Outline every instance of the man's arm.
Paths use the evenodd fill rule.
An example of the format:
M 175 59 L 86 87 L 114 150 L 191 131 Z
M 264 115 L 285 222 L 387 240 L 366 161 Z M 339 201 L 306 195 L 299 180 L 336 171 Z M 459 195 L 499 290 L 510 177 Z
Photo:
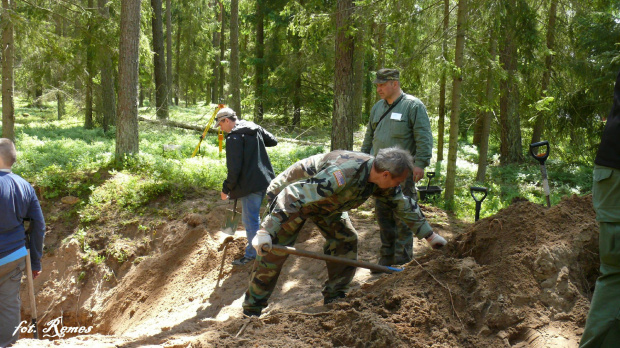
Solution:
M 322 201 L 330 200 L 340 189 L 346 185 L 346 179 L 343 172 L 337 166 L 332 166 L 307 179 L 295 182 L 283 188 L 272 203 L 272 208 L 269 215 L 266 216 L 262 224 L 262 229 L 266 230 L 272 237 L 276 236 L 277 232 L 281 229 L 292 231 L 296 230 L 304 220 L 300 218 L 302 214 L 307 214 L 312 212 L 320 206 Z M 278 241 L 283 245 L 288 245 L 290 241 Z M 338 177 L 345 180 L 338 183 Z
M 31 194 L 32 196 L 26 217 L 30 219 L 30 225 L 29 229 L 30 233 L 29 244 L 30 253 L 33 275 L 35 271 L 39 272 L 42 270 L 41 261 L 43 250 L 43 244 L 45 232 L 45 222 L 39 202 L 33 188 Z
M 223 183 L 222 188 L 222 193 L 228 194 L 236 187 L 239 179 L 242 167 L 244 153 L 243 144 L 243 140 L 239 135 L 232 134 L 227 137 L 226 144 L 227 177 Z
M 417 238 L 420 239 L 429 237 L 433 232 L 431 227 L 426 220 L 418 204 L 409 197 L 404 196 L 399 187 L 385 191 L 376 197 L 393 210 L 395 216 L 409 227 L 414 233 Z
M 412 133 L 413 132 L 416 148 L 415 159 L 414 166 L 424 169 L 429 165 L 432 155 L 433 138 L 429 119 L 426 108 L 421 102 L 415 104 L 413 111 L 415 116 Z
M 318 172 L 318 167 L 320 160 L 325 155 L 319 154 L 298 161 L 274 178 L 267 189 L 267 193 L 266 195 L 270 204 L 274 200 L 285 187 L 300 180 L 310 178 Z
M 277 145 L 279 143 L 278 142 L 275 136 L 265 129 L 261 127 L 260 127 L 263 137 L 263 141 L 266 147 L 272 147 Z

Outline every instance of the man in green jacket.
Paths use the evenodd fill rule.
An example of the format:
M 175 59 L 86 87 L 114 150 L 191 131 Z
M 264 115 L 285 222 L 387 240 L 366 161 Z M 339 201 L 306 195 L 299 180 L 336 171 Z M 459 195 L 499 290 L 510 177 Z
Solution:
M 395 69 L 380 69 L 376 74 L 375 84 L 377 92 L 382 99 L 375 104 L 371 110 L 370 117 L 361 151 L 375 156 L 381 149 L 395 146 L 408 151 L 414 158 L 414 167 L 412 173 L 402 185 L 403 194 L 417 200 L 414 182 L 418 182 L 424 175 L 424 169 L 430 164 L 433 140 L 429 119 L 424 104 L 416 97 L 403 93 L 399 80 L 399 71 Z M 391 210 L 380 201 L 376 200 L 375 212 L 380 229 L 381 244 L 379 265 L 405 264 L 413 259 L 413 232 L 404 224 L 396 220 Z
M 620 343 L 620 140 L 618 136 L 620 132 L 620 72 L 615 85 L 612 108 L 605 127 L 594 163 L 592 197 L 600 232 L 599 237 L 600 277 L 597 279 L 584 331 L 580 344 L 580 348 L 605 348 L 618 347 Z
M 270 212 L 263 220 L 262 229 L 258 231 L 252 242 L 257 251 L 258 256 L 243 306 L 246 315 L 259 317 L 273 291 L 287 254 L 275 251 L 267 254 L 262 248 L 271 249 L 272 243 L 285 246 L 293 246 L 300 231 L 307 218 L 314 222 L 325 239 L 322 252 L 329 255 L 357 260 L 357 234 L 346 212 L 359 206 L 372 196 L 390 208 L 399 219 L 413 230 L 419 239 L 425 238 L 432 248 L 439 248 L 446 244 L 446 239 L 433 232 L 415 201 L 402 195 L 399 184 L 412 174 L 413 159 L 407 151 L 396 148 L 380 150 L 376 157 L 357 152 L 339 150 L 309 157 L 294 164 L 275 178 L 267 189 L 267 196 L 270 203 Z M 322 292 L 326 304 L 344 296 L 356 271 L 355 267 L 327 261 L 328 278 Z

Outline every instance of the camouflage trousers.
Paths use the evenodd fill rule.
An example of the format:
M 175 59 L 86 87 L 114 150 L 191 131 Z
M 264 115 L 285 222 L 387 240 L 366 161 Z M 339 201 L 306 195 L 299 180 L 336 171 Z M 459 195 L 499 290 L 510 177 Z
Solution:
M 380 263 L 391 264 L 403 264 L 412 260 L 413 256 L 413 241 L 414 235 L 413 231 L 409 229 L 407 225 L 395 218 L 392 208 L 388 206 L 376 199 L 375 202 L 375 214 L 380 230 L 381 245 L 380 252 L 381 259 L 390 261 Z M 411 175 L 401 186 L 404 195 L 412 198 L 417 201 L 417 195 Z
M 255 312 L 259 312 L 267 306 L 267 302 L 275 287 L 283 265 L 289 254 L 273 251 L 264 256 L 258 256 L 253 269 L 250 282 L 243 305 L 243 309 Z M 316 224 L 325 240 L 323 247 L 324 254 L 357 260 L 357 244 L 358 236 L 350 221 L 348 214 L 344 212 L 325 217 L 321 216 L 311 216 L 310 219 Z M 356 272 L 356 267 L 349 266 L 332 262 L 326 262 L 328 278 L 322 291 L 324 298 L 328 299 L 344 295 Z M 273 240 L 274 244 L 289 246 L 293 246 L 304 223 L 302 221 L 296 231 L 288 231 L 281 229 Z

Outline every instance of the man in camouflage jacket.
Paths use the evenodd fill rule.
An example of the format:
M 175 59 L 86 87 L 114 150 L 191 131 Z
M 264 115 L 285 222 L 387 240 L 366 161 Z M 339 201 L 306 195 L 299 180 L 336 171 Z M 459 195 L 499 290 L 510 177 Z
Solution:
M 270 202 L 270 213 L 263 221 L 262 228 L 252 242 L 259 256 L 253 272 L 243 306 L 246 315 L 259 317 L 273 291 L 287 254 L 274 251 L 267 253 L 264 249 L 271 250 L 272 243 L 285 246 L 293 246 L 306 219 L 312 219 L 326 240 L 323 249 L 325 254 L 357 260 L 357 234 L 349 219 L 347 211 L 360 206 L 371 196 L 379 199 L 392 208 L 397 218 L 409 226 L 418 238 L 426 238 L 431 246 L 438 248 L 446 244 L 445 239 L 433 232 L 415 201 L 403 195 L 399 186 L 413 171 L 413 158 L 408 152 L 397 148 L 388 148 L 380 150 L 376 158 L 368 154 L 339 150 L 310 157 L 294 164 L 275 178 L 267 189 L 267 196 Z M 327 261 L 328 278 L 322 292 L 326 304 L 344 296 L 357 268 Z

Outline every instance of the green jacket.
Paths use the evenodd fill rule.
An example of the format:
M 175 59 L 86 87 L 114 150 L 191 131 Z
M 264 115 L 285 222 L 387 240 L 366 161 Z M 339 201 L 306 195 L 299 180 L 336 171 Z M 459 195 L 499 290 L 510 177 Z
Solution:
M 382 189 L 368 181 L 374 160 L 372 156 L 357 152 L 338 150 L 329 153 L 316 155 L 297 162 L 273 179 L 266 193 L 270 203 L 270 214 L 264 219 L 262 227 L 274 237 L 280 229 L 294 232 L 308 217 L 319 216 L 324 219 L 341 218 L 342 214 L 361 205 L 372 195 L 394 209 L 395 216 L 409 226 L 419 239 L 427 237 L 433 232 L 416 202 L 403 195 L 400 188 Z
M 380 149 L 396 146 L 408 150 L 415 158 L 414 165 L 423 169 L 429 165 L 432 154 L 433 139 L 428 114 L 424 105 L 418 98 L 404 93 L 403 99 L 384 117 L 382 121 L 378 124 L 380 117 L 388 110 L 389 106 L 385 100 L 381 100 L 376 103 L 371 110 L 370 117 L 365 136 L 361 149 L 361 152 L 370 154 L 375 156 Z

